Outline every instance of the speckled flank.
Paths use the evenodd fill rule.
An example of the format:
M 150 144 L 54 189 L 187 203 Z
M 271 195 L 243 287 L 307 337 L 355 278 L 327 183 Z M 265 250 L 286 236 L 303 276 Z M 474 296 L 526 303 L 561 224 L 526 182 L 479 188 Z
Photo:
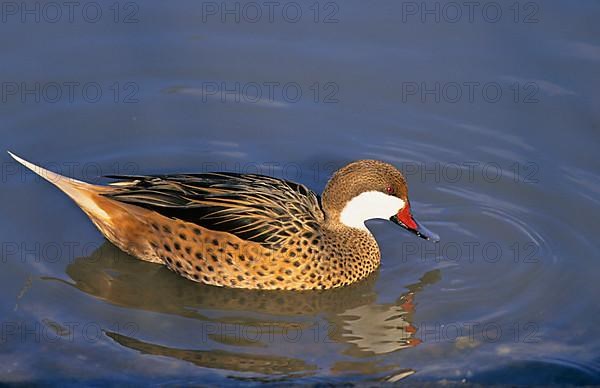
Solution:
M 326 289 L 350 284 L 367 276 L 379 266 L 379 251 L 377 245 L 369 234 L 361 231 L 348 230 L 346 236 L 341 236 L 339 232 L 327 231 L 320 235 L 306 234 L 277 249 L 268 249 L 258 244 L 245 241 L 229 233 L 212 231 L 191 223 L 170 219 L 154 213 L 149 219 L 152 230 L 146 237 L 154 255 L 159 258 L 170 269 L 178 274 L 191 280 L 212 285 L 239 288 L 274 289 L 292 290 L 296 289 Z M 126 244 L 123 240 L 116 245 Z

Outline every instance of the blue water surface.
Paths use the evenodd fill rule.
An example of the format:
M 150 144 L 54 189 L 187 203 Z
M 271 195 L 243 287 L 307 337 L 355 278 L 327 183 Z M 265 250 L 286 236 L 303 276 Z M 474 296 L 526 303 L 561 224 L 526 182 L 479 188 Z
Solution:
M 300 182 L 320 193 L 334 169 L 355 159 L 372 158 L 388 161 L 406 172 L 414 215 L 443 239 L 435 246 L 381 220 L 368 223 L 382 249 L 382 269 L 365 281 L 342 290 L 302 293 L 231 290 L 198 285 L 178 277 L 165 268 L 130 258 L 105 241 L 85 215 L 62 193 L 2 155 L 0 307 L 0 381 L 102 385 L 106 383 L 194 384 L 382 382 L 504 384 L 600 384 L 599 232 L 600 8 L 599 2 L 542 1 L 483 1 L 469 7 L 461 2 L 355 1 L 214 2 L 210 1 L 99 1 L 68 6 L 60 2 L 3 2 L 0 16 L 1 54 L 0 150 L 9 150 L 60 173 L 95 183 L 108 183 L 104 175 L 225 170 L 264 174 Z

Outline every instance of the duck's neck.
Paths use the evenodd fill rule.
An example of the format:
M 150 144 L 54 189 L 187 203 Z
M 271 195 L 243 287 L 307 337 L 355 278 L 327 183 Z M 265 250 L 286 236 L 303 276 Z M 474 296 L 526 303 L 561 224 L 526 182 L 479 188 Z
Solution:
M 358 263 L 360 267 L 369 269 L 369 273 L 379 266 L 380 260 L 380 252 L 379 247 L 375 239 L 368 229 L 362 229 L 351 227 L 330 218 L 325 224 L 325 230 L 334 248 L 334 253 L 347 263 L 353 265 Z

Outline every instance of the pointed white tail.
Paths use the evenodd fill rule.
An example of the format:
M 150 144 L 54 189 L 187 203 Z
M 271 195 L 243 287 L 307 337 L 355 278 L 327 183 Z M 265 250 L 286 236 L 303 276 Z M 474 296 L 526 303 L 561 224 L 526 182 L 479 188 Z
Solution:
M 23 159 L 9 151 L 9 155 L 17 161 L 34 172 L 41 177 L 53 184 L 75 201 L 92 219 L 107 219 L 109 217 L 103 209 L 99 207 L 95 200 L 99 193 L 109 190 L 105 187 L 94 185 L 64 176 L 43 168 Z

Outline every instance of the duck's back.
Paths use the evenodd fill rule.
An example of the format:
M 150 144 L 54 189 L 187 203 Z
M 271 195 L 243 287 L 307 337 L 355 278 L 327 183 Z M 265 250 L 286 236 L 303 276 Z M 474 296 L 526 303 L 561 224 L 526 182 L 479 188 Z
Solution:
M 115 190 L 103 195 L 115 200 L 152 210 L 164 216 L 196 224 L 206 229 L 233 234 L 243 240 L 254 242 L 269 247 L 280 245 L 288 238 L 302 232 L 316 231 L 323 220 L 323 214 L 316 194 L 303 185 L 288 181 L 261 175 L 228 173 L 215 173 L 138 176 L 108 176 L 121 181 L 112 184 Z

